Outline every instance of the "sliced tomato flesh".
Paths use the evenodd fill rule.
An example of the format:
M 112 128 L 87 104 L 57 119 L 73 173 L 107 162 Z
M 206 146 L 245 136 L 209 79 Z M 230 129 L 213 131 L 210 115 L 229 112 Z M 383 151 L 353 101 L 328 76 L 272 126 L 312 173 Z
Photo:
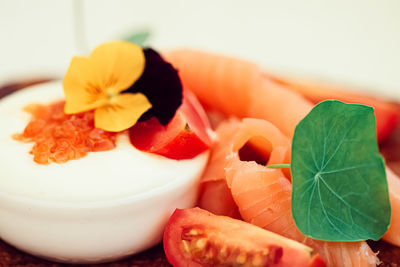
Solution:
M 186 128 L 180 132 L 173 140 L 163 147 L 156 151 L 156 153 L 170 158 L 179 160 L 180 159 L 189 159 L 194 157 L 201 153 L 209 148 L 194 132 L 189 129 L 191 128 Z
M 302 244 L 258 227 L 242 221 L 223 216 L 218 216 L 199 208 L 192 208 L 183 210 L 177 209 L 171 217 L 165 229 L 163 242 L 166 255 L 168 260 L 172 265 L 177 267 L 184 266 L 300 266 L 326 266 L 318 254 L 314 255 L 312 249 Z
M 212 141 L 208 131 L 211 131 L 211 126 L 207 115 L 202 106 L 194 94 L 190 90 L 185 90 L 184 93 L 183 103 L 180 109 L 181 113 L 188 125 L 191 130 L 196 133 L 200 140 L 202 140 L 207 146 L 211 146 Z
M 182 105 L 177 111 L 172 120 L 165 126 L 160 123 L 155 117 L 143 122 L 139 122 L 130 128 L 129 132 L 131 143 L 138 149 L 144 151 L 161 155 L 173 159 L 179 160 L 192 158 L 203 152 L 209 148 L 211 144 L 211 139 L 209 135 L 210 128 L 209 123 L 204 111 L 193 94 L 189 91 L 185 91 Z

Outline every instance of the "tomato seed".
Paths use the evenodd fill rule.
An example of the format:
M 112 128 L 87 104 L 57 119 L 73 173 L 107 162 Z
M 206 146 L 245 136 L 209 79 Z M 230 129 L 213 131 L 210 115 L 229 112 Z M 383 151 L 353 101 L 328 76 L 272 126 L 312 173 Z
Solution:
M 263 261 L 262 257 L 258 254 L 257 254 L 253 256 L 252 263 L 253 266 L 261 266 L 261 265 Z
M 240 264 L 244 264 L 246 262 L 247 256 L 245 252 L 241 252 L 238 256 L 237 255 L 236 262 Z
M 192 229 L 189 231 L 189 235 L 194 236 L 198 235 L 199 233 L 200 232 L 196 229 Z
M 190 252 L 189 242 L 185 240 L 182 240 L 183 247 L 185 252 Z
M 196 244 L 197 248 L 201 249 L 200 250 L 204 249 L 207 243 L 207 239 L 205 238 L 201 238 L 197 240 Z

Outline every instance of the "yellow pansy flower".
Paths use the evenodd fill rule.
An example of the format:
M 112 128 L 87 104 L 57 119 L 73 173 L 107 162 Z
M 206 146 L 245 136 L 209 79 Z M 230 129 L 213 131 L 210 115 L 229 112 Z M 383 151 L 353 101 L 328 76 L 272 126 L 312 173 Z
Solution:
M 63 85 L 66 103 L 64 109 L 65 114 L 74 114 L 91 110 L 94 110 L 95 127 L 108 131 L 117 132 L 122 131 L 129 128 L 135 124 L 142 114 L 151 108 L 151 104 L 143 93 L 120 93 L 132 85 L 143 73 L 145 66 L 145 57 L 141 47 L 128 42 L 117 41 L 102 44 L 92 51 L 89 57 L 74 57 L 71 62 L 63 81 Z

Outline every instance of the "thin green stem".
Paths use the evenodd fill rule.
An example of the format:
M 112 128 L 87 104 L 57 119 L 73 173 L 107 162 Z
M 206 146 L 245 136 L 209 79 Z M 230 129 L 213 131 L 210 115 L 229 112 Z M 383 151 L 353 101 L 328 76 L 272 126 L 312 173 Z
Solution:
M 290 168 L 290 164 L 271 164 L 273 165 L 268 165 L 265 167 L 273 169 L 282 168 Z

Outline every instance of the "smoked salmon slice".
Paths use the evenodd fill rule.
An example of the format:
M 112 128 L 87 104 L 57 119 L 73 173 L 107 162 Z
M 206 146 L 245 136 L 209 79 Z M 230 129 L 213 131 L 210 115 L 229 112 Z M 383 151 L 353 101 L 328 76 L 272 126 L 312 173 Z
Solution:
M 211 147 L 211 151 L 209 161 L 202 177 L 200 189 L 201 191 L 198 206 L 211 212 L 217 215 L 222 215 L 234 218 L 240 218 L 240 214 L 237 206 L 233 199 L 231 192 L 226 183 L 224 166 L 226 165 L 226 156 L 233 149 L 229 146 L 232 144 L 232 139 L 239 126 L 239 121 L 235 119 L 232 119 L 227 121 L 222 122 L 216 130 L 214 143 Z
M 247 61 L 225 56 L 193 50 L 176 50 L 163 53 L 166 58 L 178 71 L 184 87 L 189 89 L 195 93 L 195 94 L 206 107 L 210 107 L 228 115 L 233 115 L 241 118 L 246 117 L 251 117 L 263 119 L 270 121 L 288 136 L 292 136 L 296 125 L 312 109 L 313 104 L 304 98 L 299 94 L 280 84 L 266 79 L 263 75 L 262 69 L 256 64 Z
M 378 141 L 381 144 L 385 142 L 391 135 L 400 121 L 400 107 L 398 104 L 376 97 L 369 96 L 355 91 L 339 85 L 325 83 L 317 80 L 293 77 L 279 77 L 264 72 L 264 77 L 269 80 L 283 85 L 288 87 L 292 90 L 298 92 L 312 102 L 317 103 L 327 99 L 336 99 L 348 103 L 354 103 L 366 105 L 374 107 L 374 111 L 375 115 Z
M 222 178 L 221 169 L 224 170 L 226 182 L 231 191 L 232 197 L 238 208 L 241 216 L 245 221 L 303 243 L 313 248 L 325 261 L 328 266 L 376 266 L 378 259 L 366 242 L 329 242 L 313 240 L 304 236 L 297 228 L 291 214 L 291 183 L 289 177 L 280 169 L 270 169 L 253 161 L 243 161 L 240 156 L 240 150 L 250 142 L 254 149 L 255 153 L 265 155 L 268 164 L 287 163 L 289 159 L 287 155 L 290 150 L 290 140 L 273 125 L 266 121 L 258 119 L 244 119 L 240 122 L 232 121 L 227 124 L 221 124 L 222 130 L 217 129 L 217 139 L 225 145 L 215 145 L 225 152 L 212 150 L 212 154 L 219 154 L 218 163 L 220 170 L 215 172 L 219 175 L 214 176 L 214 181 Z M 205 177 L 208 181 L 213 178 L 210 172 Z M 215 162 L 211 161 L 217 158 L 211 156 L 210 166 Z M 221 160 L 222 154 L 225 154 L 225 159 Z M 216 164 L 213 169 L 218 170 Z M 226 134 L 227 138 L 220 134 Z M 259 151 L 264 151 L 264 154 Z
M 226 216 L 237 219 L 242 219 L 237 206 L 233 199 L 231 191 L 227 185 L 225 179 L 222 180 L 210 181 L 202 183 L 201 187 L 201 191 L 200 198 L 197 204 L 200 208 L 207 210 L 214 214 Z

